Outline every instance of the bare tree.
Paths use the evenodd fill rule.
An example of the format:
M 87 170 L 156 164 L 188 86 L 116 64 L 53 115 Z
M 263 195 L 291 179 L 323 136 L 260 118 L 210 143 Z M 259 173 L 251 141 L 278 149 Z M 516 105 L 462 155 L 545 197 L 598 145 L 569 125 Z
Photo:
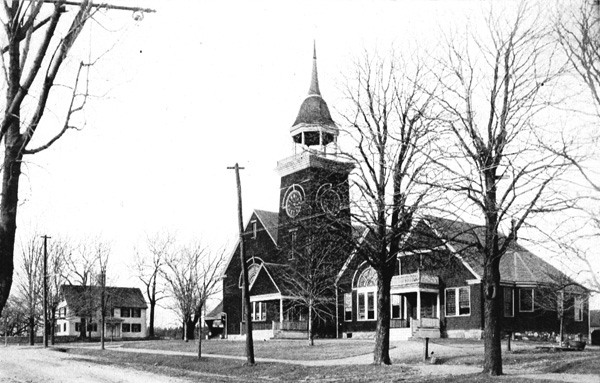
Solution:
M 411 233 L 415 213 L 426 204 L 432 189 L 423 182 L 432 169 L 428 169 L 429 157 L 436 157 L 431 151 L 435 124 L 431 114 L 432 94 L 425 91 L 427 72 L 422 64 L 416 60 L 409 62 L 400 57 L 380 58 L 366 55 L 355 67 L 355 76 L 346 82 L 347 111 L 344 117 L 348 126 L 349 133 L 356 145 L 356 150 L 343 154 L 357 164 L 352 210 L 353 221 L 371 229 L 371 238 L 368 245 L 362 247 L 361 252 L 367 262 L 377 272 L 378 304 L 376 337 L 374 364 L 391 364 L 389 353 L 390 299 L 390 285 L 395 269 L 397 253 L 402 250 L 403 242 Z
M 66 63 L 70 52 L 87 22 L 100 7 L 112 8 L 106 5 L 94 5 L 91 0 L 82 0 L 78 2 L 39 0 L 24 1 L 16 0 L 6 0 L 0 10 L 4 34 L 2 41 L 7 43 L 1 47 L 1 61 L 4 77 L 3 117 L 0 121 L 0 140 L 3 144 L 1 174 L 2 196 L 0 200 L 0 314 L 8 298 L 13 283 L 15 234 L 19 199 L 19 185 L 22 165 L 27 155 L 32 155 L 48 149 L 60 139 L 68 130 L 82 128 L 73 122 L 78 113 L 83 110 L 88 99 L 88 85 L 86 74 L 92 64 L 82 62 L 70 73 L 61 70 Z M 46 127 L 44 115 L 53 99 L 64 101 L 60 126 L 54 132 Z M 32 139 L 40 127 L 46 130 L 47 141 L 35 143 Z M 64 83 L 71 84 L 61 93 L 56 85 Z M 75 7 L 75 12 L 66 12 L 67 7 Z
M 114 298 L 110 293 L 107 287 L 107 275 L 108 263 L 111 250 L 109 244 L 102 242 L 97 242 L 95 250 L 96 260 L 98 267 L 97 291 L 96 292 L 99 296 L 99 303 L 97 308 L 99 312 L 101 325 L 100 333 L 101 349 L 105 350 L 105 345 L 106 317 L 109 315 L 112 308 L 110 304 L 112 299 Z
M 58 306 L 61 300 L 61 295 L 60 288 L 65 282 L 66 261 L 71 250 L 69 242 L 66 239 L 56 238 L 51 241 L 48 257 L 49 255 L 48 263 L 49 267 L 48 274 L 48 290 L 47 294 L 48 300 L 48 315 L 51 331 L 51 344 L 55 345 L 55 335 L 56 317 Z
M 21 269 L 19 274 L 20 280 L 18 292 L 20 302 L 23 306 L 24 311 L 27 315 L 29 338 L 30 345 L 34 344 L 36 326 L 37 326 L 43 311 L 42 308 L 42 288 L 43 268 L 42 270 L 43 255 L 39 239 L 39 236 L 32 236 L 31 239 L 22 245 Z
M 289 250 L 289 264 L 277 271 L 282 273 L 283 287 L 294 309 L 306 310 L 308 314 L 308 338 L 310 347 L 314 345 L 315 325 L 318 320 L 324 325 L 321 331 L 328 331 L 326 324 L 335 322 L 331 320 L 335 317 L 335 295 L 336 277 L 345 260 L 340 254 L 349 254 L 351 246 L 347 242 L 346 230 L 333 219 L 329 220 L 319 220 L 313 219 L 304 222 L 303 226 L 296 227 L 303 235 L 298 236 L 293 246 Z
M 148 336 L 152 339 L 155 335 L 154 327 L 155 309 L 158 301 L 165 298 L 163 287 L 159 281 L 166 259 L 171 258 L 173 250 L 174 240 L 173 236 L 167 233 L 162 234 L 157 234 L 151 237 L 147 237 L 146 246 L 150 256 L 145 255 L 146 253 L 136 252 L 135 267 L 138 279 L 144 284 L 146 295 L 150 306 L 149 323 L 149 331 Z
M 173 308 L 180 317 L 184 325 L 185 340 L 193 340 L 195 328 L 201 317 L 203 308 L 210 297 L 221 290 L 220 275 L 224 261 L 223 252 L 214 254 L 197 243 L 182 247 L 165 261 L 166 267 L 162 274 L 167 282 L 169 293 L 173 301 Z M 201 355 L 201 339 L 199 339 L 199 358 Z
M 597 126 L 600 115 L 600 3 L 591 2 L 568 2 L 559 7 L 555 30 L 555 35 L 569 63 L 569 69 L 576 81 L 583 83 L 592 106 L 592 114 L 586 106 L 590 104 L 577 99 L 576 111 L 586 117 L 592 116 L 591 129 L 576 129 L 580 134 L 575 139 L 578 144 L 559 148 L 555 152 L 572 164 L 576 175 L 573 182 L 578 184 L 580 193 L 586 195 L 579 207 L 585 213 L 584 220 L 580 225 L 581 229 L 571 236 L 572 242 L 565 250 L 572 255 L 579 268 L 586 271 L 586 278 L 596 291 L 600 291 L 600 275 L 594 263 L 595 245 L 588 246 L 589 242 L 600 237 L 600 186 L 598 168 L 600 161 L 597 148 L 600 137 L 600 131 Z
M 484 296 L 484 372 L 493 375 L 502 375 L 501 339 L 500 260 L 516 237 L 517 232 L 533 214 L 556 211 L 568 207 L 560 193 L 552 188 L 568 167 L 564 160 L 544 147 L 541 142 L 551 143 L 554 137 L 544 133 L 544 127 L 536 123 L 536 117 L 554 101 L 553 85 L 560 75 L 563 67 L 556 65 L 555 44 L 549 37 L 549 30 L 527 2 L 523 2 L 513 13 L 507 11 L 505 19 L 491 15 L 487 19 L 488 31 L 475 36 L 451 36 L 446 39 L 446 56 L 439 60 L 440 68 L 436 72 L 441 95 L 437 100 L 443 116 L 440 121 L 447 127 L 451 144 L 445 149 L 447 162 L 436 161 L 444 171 L 444 177 L 438 184 L 446 190 L 446 204 L 452 206 L 456 215 L 472 215 L 479 218 L 483 225 L 485 233 L 475 244 L 482 257 Z M 510 228 L 506 236 L 501 235 L 501 228 Z

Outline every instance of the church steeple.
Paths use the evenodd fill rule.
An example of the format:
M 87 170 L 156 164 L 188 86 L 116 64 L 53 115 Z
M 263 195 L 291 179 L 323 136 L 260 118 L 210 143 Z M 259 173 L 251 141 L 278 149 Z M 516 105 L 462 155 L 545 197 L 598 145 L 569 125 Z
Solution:
M 313 66 L 310 86 L 308 94 L 301 106 L 296 119 L 290 130 L 293 139 L 296 144 L 306 147 L 318 146 L 324 152 L 326 146 L 337 141 L 339 130 L 336 124 L 331 117 L 328 107 L 320 92 L 317 68 L 316 45 L 313 46 Z
M 316 47 L 316 43 L 314 43 L 313 46 L 313 64 L 312 77 L 308 95 L 316 95 L 321 96 L 319 88 L 318 76 L 317 71 L 317 66 Z

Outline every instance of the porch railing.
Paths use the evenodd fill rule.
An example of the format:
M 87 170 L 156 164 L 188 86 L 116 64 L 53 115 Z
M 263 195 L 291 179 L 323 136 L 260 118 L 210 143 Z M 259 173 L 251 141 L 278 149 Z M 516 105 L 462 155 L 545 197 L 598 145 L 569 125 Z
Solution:
M 438 276 L 417 272 L 418 273 L 407 274 L 394 276 L 392 279 L 391 284 L 392 287 L 400 287 L 420 284 L 439 285 L 439 278 Z
M 308 329 L 308 321 L 285 321 L 281 322 L 273 321 L 273 329 L 275 330 L 292 331 L 307 331 Z

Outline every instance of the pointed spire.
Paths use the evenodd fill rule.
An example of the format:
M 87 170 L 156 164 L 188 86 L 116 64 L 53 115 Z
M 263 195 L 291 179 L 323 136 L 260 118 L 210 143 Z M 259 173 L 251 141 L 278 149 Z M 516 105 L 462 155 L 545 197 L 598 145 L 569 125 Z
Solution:
M 313 66 L 312 77 L 310 87 L 308 94 L 311 95 L 321 95 L 320 93 L 318 79 L 317 68 L 316 47 L 316 43 L 317 42 L 313 41 Z

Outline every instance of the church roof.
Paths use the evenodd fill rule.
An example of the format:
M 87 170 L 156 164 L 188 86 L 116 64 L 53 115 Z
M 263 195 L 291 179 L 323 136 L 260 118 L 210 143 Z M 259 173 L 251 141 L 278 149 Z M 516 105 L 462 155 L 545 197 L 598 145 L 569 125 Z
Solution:
M 276 245 L 277 244 L 278 236 L 278 219 L 279 217 L 277 212 L 266 211 L 262 210 L 254 210 L 254 212 L 259 219 L 262 223 L 265 229 L 271 237 Z
M 327 105 L 320 92 L 318 80 L 316 57 L 316 48 L 313 55 L 313 67 L 310 86 L 308 95 L 302 103 L 298 114 L 292 128 L 302 124 L 315 126 L 322 125 L 335 127 L 335 123 L 331 116 Z
M 536 255 L 517 242 L 512 242 L 500 261 L 501 281 L 505 283 L 527 284 L 532 283 L 574 283 L 565 274 Z M 450 246 L 472 269 L 479 277 L 483 276 L 483 256 L 477 248 L 476 243 L 484 243 L 485 231 L 484 226 L 457 220 L 453 220 L 437 217 L 427 216 L 426 220 L 429 224 Z

